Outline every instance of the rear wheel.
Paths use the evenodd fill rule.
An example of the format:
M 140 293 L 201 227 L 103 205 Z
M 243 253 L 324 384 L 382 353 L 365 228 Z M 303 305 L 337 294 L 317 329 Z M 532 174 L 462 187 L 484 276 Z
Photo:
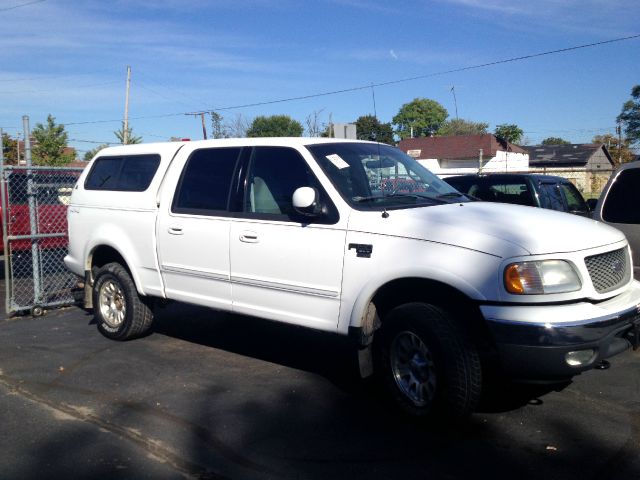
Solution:
M 450 417 L 464 417 L 473 411 L 480 397 L 482 380 L 480 360 L 476 347 L 469 337 L 447 312 L 437 306 L 421 303 L 410 303 L 394 308 L 386 317 L 374 343 L 376 366 L 378 376 L 386 390 L 403 411 L 417 417 L 428 417 L 438 414 L 445 414 Z
M 93 299 L 94 317 L 98 326 L 98 330 L 106 337 L 117 340 L 127 340 L 141 336 L 148 332 L 152 325 L 153 319 L 153 313 L 148 300 L 138 295 L 135 285 L 130 275 L 124 267 L 118 263 L 109 263 L 100 268 L 95 275 L 93 290 Z

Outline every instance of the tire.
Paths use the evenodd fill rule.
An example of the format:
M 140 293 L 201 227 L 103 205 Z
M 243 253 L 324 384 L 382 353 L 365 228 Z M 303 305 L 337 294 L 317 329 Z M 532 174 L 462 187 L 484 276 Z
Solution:
M 130 275 L 124 267 L 118 263 L 109 263 L 100 268 L 95 275 L 93 290 L 93 308 L 95 321 L 101 334 L 110 339 L 123 341 L 142 336 L 150 330 L 153 322 L 153 313 L 148 300 L 139 296 L 134 283 Z
M 482 382 L 482 372 L 479 354 L 475 345 L 450 315 L 440 308 L 429 304 L 419 303 L 408 303 L 395 308 L 385 317 L 382 327 L 374 339 L 375 370 L 383 387 L 402 411 L 414 417 L 458 419 L 468 416 L 475 408 L 480 398 Z

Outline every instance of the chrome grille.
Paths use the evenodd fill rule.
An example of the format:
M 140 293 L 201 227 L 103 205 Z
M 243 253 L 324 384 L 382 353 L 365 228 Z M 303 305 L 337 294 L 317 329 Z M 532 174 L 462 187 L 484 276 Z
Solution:
M 598 293 L 605 293 L 620 287 L 627 282 L 630 278 L 631 273 L 629 257 L 626 247 L 621 249 L 585 258 L 586 266 L 593 284 Z

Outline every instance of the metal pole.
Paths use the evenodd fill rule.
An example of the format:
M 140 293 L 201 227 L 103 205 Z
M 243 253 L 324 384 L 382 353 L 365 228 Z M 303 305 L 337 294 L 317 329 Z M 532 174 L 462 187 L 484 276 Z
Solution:
M 38 233 L 37 216 L 36 193 L 34 186 L 33 175 L 33 170 L 27 169 L 27 193 L 29 210 L 30 226 L 31 246 L 33 273 L 34 299 L 34 306 L 38 305 L 41 300 L 41 276 L 39 252 L 38 244 L 36 237 Z M 32 167 L 30 136 L 29 117 L 25 115 L 23 118 L 23 125 L 25 144 L 24 154 L 27 167 Z
M 131 74 L 131 67 L 127 65 L 127 76 L 126 89 L 125 104 L 125 108 L 123 128 L 123 143 L 124 145 L 128 144 L 128 121 L 129 101 L 129 97 Z
M 0 201 L 2 218 L 1 218 L 3 238 L 4 264 L 4 276 L 6 284 L 5 293 L 5 311 L 8 315 L 11 311 L 10 306 L 12 283 L 10 280 L 9 263 L 7 260 L 8 251 L 7 228 L 7 224 L 6 219 L 8 218 L 7 211 L 7 202 L 4 163 L 4 156 L 3 152 L 4 148 L 3 141 L 3 130 L 0 128 L 0 195 L 1 199 Z
M 483 163 L 483 149 L 479 149 L 479 162 L 478 173 L 479 175 L 482 171 Z

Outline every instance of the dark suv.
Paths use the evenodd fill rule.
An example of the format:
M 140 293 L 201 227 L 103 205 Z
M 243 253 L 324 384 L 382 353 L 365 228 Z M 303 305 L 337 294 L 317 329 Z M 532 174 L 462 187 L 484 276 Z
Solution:
M 566 212 L 590 217 L 590 210 L 581 194 L 573 184 L 565 178 L 555 176 L 532 174 L 471 174 L 444 178 L 444 180 L 460 192 L 480 200 L 486 201 L 508 203 L 537 207 Z

